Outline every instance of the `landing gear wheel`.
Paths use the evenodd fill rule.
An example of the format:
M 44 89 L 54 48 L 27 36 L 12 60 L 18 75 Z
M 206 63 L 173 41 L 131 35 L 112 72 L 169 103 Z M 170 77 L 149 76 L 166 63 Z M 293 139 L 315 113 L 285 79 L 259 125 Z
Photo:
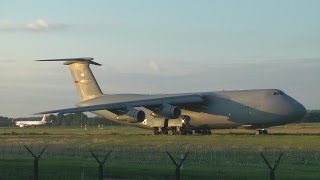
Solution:
M 195 134 L 200 135 L 211 135 L 211 131 L 209 130 L 197 130 L 196 129 Z
M 186 130 L 181 130 L 181 135 L 187 135 L 188 133 L 188 131 Z
M 153 131 L 153 135 L 157 135 L 161 134 L 161 129 L 156 127 L 155 127 Z
M 255 135 L 261 135 L 262 134 L 262 130 L 257 130 L 255 133 Z
M 175 129 L 172 129 L 172 133 L 170 134 L 175 135 L 177 134 L 177 133 Z
M 187 131 L 187 135 L 192 135 L 193 133 L 193 131 L 191 130 L 189 131 Z
M 181 135 L 193 135 L 193 131 L 191 130 L 182 130 L 181 133 Z
M 199 130 L 195 130 L 195 134 L 198 135 L 202 134 L 201 133 L 201 131 Z
M 181 127 L 176 127 L 172 129 L 172 135 L 181 135 L 183 130 Z
M 168 135 L 168 130 L 165 128 L 162 129 L 162 134 L 164 135 Z
M 269 132 L 265 129 L 260 129 L 255 132 L 256 135 L 260 135 L 264 134 L 267 135 L 268 133 Z
M 173 128 L 172 131 L 172 135 L 179 135 L 179 133 L 180 133 L 178 128 Z
M 176 128 L 177 130 L 176 129 L 177 135 L 182 135 L 183 129 L 182 127 L 178 127 Z

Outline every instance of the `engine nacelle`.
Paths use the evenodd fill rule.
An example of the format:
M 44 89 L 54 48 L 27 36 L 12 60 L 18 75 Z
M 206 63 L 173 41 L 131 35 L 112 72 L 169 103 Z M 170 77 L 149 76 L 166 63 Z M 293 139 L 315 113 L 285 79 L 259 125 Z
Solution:
M 145 117 L 145 115 L 144 111 L 141 110 L 131 109 L 127 111 L 125 115 L 121 115 L 117 116 L 117 120 L 122 121 L 127 121 L 131 123 L 135 123 L 144 121 Z
M 155 111 L 154 112 L 154 113 L 170 119 L 176 119 L 180 117 L 181 113 L 181 109 L 179 107 L 170 105 L 171 104 L 163 104 L 160 108 L 159 110 Z

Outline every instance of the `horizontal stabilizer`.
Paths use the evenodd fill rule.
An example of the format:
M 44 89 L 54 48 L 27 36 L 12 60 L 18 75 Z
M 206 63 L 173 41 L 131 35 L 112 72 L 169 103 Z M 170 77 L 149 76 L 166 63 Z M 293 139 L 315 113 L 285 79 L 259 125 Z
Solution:
M 37 61 L 62 61 L 66 62 L 63 64 L 67 65 L 77 62 L 83 63 L 94 64 L 92 65 L 102 66 L 102 65 L 98 63 L 93 61 L 94 58 L 90 57 L 84 57 L 80 58 L 75 58 L 59 59 L 52 59 L 36 60 Z

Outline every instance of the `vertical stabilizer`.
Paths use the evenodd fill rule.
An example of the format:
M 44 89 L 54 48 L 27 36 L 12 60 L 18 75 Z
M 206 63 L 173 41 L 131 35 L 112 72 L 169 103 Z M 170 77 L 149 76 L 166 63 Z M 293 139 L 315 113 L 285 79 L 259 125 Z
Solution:
M 40 60 L 37 61 L 65 61 L 64 64 L 68 66 L 73 79 L 75 85 L 81 100 L 82 101 L 88 100 L 102 95 L 102 92 L 91 70 L 89 66 L 90 64 L 97 65 L 101 66 L 102 65 L 93 61 L 92 62 L 93 58 L 72 58 L 68 59 L 60 59 Z
M 75 63 L 68 64 L 71 74 L 77 90 L 82 101 L 94 98 L 99 96 L 102 95 L 101 89 L 97 83 L 95 78 L 90 68 L 89 67 L 89 63 L 79 63 L 75 62 Z
M 46 122 L 47 118 L 48 117 L 44 114 L 41 121 L 44 122 Z

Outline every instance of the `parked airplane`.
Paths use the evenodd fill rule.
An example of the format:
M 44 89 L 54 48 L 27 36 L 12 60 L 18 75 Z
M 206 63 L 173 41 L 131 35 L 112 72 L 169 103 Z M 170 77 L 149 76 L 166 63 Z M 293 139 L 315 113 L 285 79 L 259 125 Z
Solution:
M 16 126 L 21 127 L 36 126 L 38 126 L 43 125 L 48 123 L 47 120 L 47 116 L 45 115 L 44 114 L 41 120 L 42 121 L 16 121 L 15 124 Z
M 81 99 L 76 108 L 63 109 L 41 112 L 42 114 L 55 113 L 72 113 L 89 111 L 104 118 L 129 125 L 149 129 L 153 129 L 155 135 L 160 134 L 167 134 L 170 130 L 172 135 L 181 134 L 192 134 L 193 132 L 199 134 L 211 134 L 211 129 L 235 128 L 240 126 L 257 129 L 256 134 L 268 134 L 267 127 L 287 124 L 300 119 L 305 115 L 306 111 L 305 107 L 297 101 L 279 89 L 261 89 L 232 91 L 204 92 L 177 94 L 155 95 L 133 94 L 103 94 L 89 66 L 90 64 L 101 66 L 101 64 L 94 62 L 92 58 L 73 58 L 69 59 L 60 59 L 38 60 L 36 61 L 64 61 L 64 65 L 68 65 L 70 71 L 75 85 Z

